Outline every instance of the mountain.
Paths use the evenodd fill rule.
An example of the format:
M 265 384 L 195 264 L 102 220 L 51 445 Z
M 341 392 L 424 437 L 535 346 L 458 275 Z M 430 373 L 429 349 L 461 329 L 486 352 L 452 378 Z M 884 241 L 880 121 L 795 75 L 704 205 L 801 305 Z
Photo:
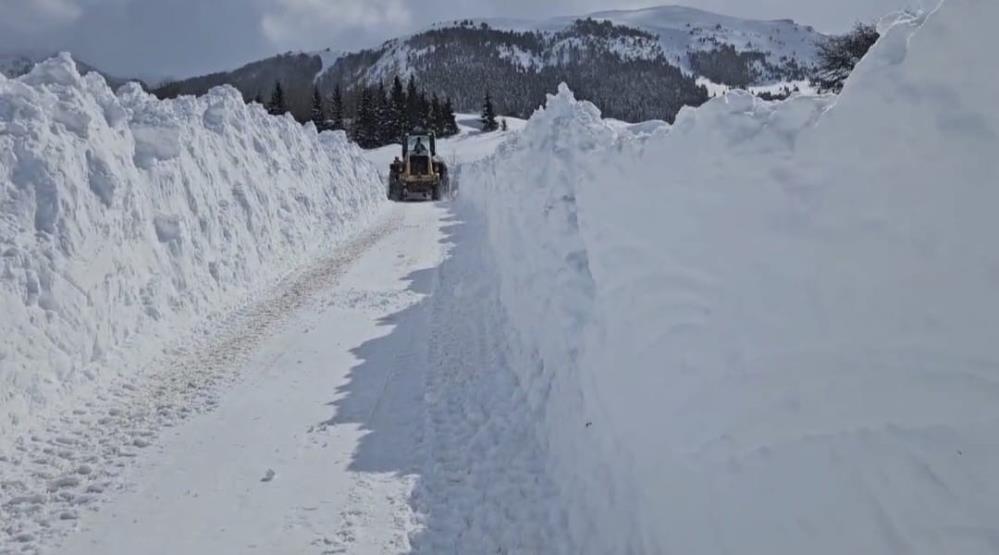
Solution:
M 227 84 L 235 87 L 241 92 L 245 100 L 249 101 L 257 98 L 265 100 L 269 99 L 276 83 L 280 82 L 284 91 L 287 106 L 301 122 L 308 118 L 311 107 L 313 87 L 318 75 L 326 69 L 322 57 L 319 53 L 295 53 L 290 52 L 248 64 L 238 69 L 228 72 L 220 72 L 165 84 L 153 91 L 159 98 L 170 98 L 182 95 L 202 95 L 214 87 Z
M 807 79 L 816 61 L 816 45 L 826 38 L 811 28 L 787 20 L 760 21 L 735 18 L 684 7 L 669 6 L 641 10 L 600 12 L 580 17 L 563 17 L 539 21 L 500 19 L 454 21 L 436 24 L 416 34 L 387 41 L 377 48 L 348 53 L 332 51 L 288 53 L 255 62 L 238 69 L 171 83 L 154 91 L 161 97 L 206 93 L 211 87 L 228 83 L 241 91 L 245 99 L 268 99 L 277 81 L 282 84 L 292 113 L 300 120 L 308 119 L 313 85 L 327 95 L 339 84 L 344 88 L 349 105 L 364 86 L 377 86 L 396 77 L 416 79 L 427 90 L 452 99 L 457 110 L 477 112 L 484 94 L 489 89 L 501 114 L 526 117 L 564 80 L 583 98 L 594 102 L 610 117 L 630 121 L 661 119 L 672 121 L 684 105 L 699 105 L 709 97 L 706 89 L 697 85 L 699 78 L 739 88 Z
M 17 77 L 29 73 L 36 63 L 53 57 L 53 53 L 10 53 L 4 54 L 0 53 L 0 73 L 9 78 Z M 98 72 L 113 90 L 129 82 L 137 82 L 144 88 L 148 88 L 144 82 L 138 79 L 123 78 L 111 75 L 87 63 L 76 59 L 75 62 L 80 73 L 84 74 L 92 72 Z
M 635 27 L 659 36 L 660 44 L 667 57 L 689 71 L 700 73 L 690 61 L 692 54 L 711 52 L 723 47 L 733 47 L 737 53 L 759 56 L 762 65 L 770 68 L 754 76 L 747 85 L 769 85 L 787 78 L 796 66 L 803 68 L 814 66 L 817 60 L 817 44 L 826 39 L 812 27 L 800 25 L 791 20 L 756 20 L 736 18 L 681 6 L 665 6 L 638 10 L 598 12 L 590 15 L 593 19 L 610 21 L 616 24 Z M 551 21 L 553 25 L 565 24 L 567 17 Z

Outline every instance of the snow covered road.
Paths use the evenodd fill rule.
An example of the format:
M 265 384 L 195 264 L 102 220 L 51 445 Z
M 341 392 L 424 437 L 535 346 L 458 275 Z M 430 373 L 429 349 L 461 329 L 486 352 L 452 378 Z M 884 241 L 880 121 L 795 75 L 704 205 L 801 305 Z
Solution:
M 385 221 L 351 254 L 292 284 L 291 289 L 311 289 L 302 300 L 305 305 L 272 336 L 263 337 L 241 369 L 239 383 L 219 396 L 216 410 L 179 425 L 154 445 L 155 453 L 143 457 L 134 472 L 134 486 L 82 521 L 83 532 L 70 537 L 62 553 L 284 553 L 329 552 L 395 553 L 408 551 L 408 533 L 417 525 L 407 503 L 415 480 L 417 443 L 422 422 L 422 384 L 428 327 L 406 325 L 407 335 L 393 334 L 394 351 L 381 357 L 358 346 L 391 333 L 399 323 L 392 317 L 419 301 L 432 285 L 425 279 L 411 280 L 412 273 L 437 267 L 443 255 L 440 226 L 447 209 L 429 204 L 390 207 Z M 380 446 L 374 459 L 355 451 L 367 432 L 360 422 L 377 422 Z M 409 466 L 414 472 L 396 472 Z

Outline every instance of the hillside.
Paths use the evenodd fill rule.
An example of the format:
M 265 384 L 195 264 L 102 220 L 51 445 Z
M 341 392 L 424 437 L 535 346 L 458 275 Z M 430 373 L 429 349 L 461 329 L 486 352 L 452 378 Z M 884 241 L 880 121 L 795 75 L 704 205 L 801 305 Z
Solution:
M 53 57 L 49 54 L 27 53 L 0 54 L 0 73 L 9 78 L 15 78 L 28 74 L 37 63 Z M 102 76 L 111 88 L 115 89 L 130 82 L 138 82 L 144 89 L 148 87 L 142 80 L 121 77 L 111 75 L 83 61 L 74 60 L 79 72 L 83 74 L 95 71 Z
M 697 86 L 697 77 L 733 86 L 764 85 L 807 78 L 815 61 L 815 45 L 824 38 L 813 30 L 789 21 L 755 21 L 723 16 L 689 8 L 665 7 L 644 10 L 606 12 L 534 22 L 503 20 L 466 20 L 441 23 L 410 36 L 391 40 L 376 48 L 346 54 L 330 50 L 312 53 L 288 53 L 255 62 L 236 70 L 174 82 L 155 91 L 161 97 L 206 93 L 213 85 L 230 84 L 238 88 L 247 100 L 268 97 L 278 81 L 288 93 L 293 114 L 302 121 L 309 115 L 312 87 L 317 83 L 326 96 L 339 84 L 345 88 L 349 102 L 362 86 L 374 86 L 398 76 L 413 77 L 429 90 L 454 101 L 456 110 L 477 111 L 486 88 L 491 91 L 502 114 L 527 118 L 562 81 L 568 83 L 580 98 L 594 102 L 610 117 L 631 121 L 658 119 L 672 121 L 681 107 L 701 105 L 708 97 L 707 90 Z

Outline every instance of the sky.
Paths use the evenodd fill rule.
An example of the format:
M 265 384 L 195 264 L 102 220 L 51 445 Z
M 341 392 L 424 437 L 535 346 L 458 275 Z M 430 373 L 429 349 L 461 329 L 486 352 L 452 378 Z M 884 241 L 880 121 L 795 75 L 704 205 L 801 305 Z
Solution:
M 599 10 L 638 8 L 674 3 L 669 0 L 203 0 L 0 0 L 0 53 L 25 52 L 44 53 L 65 50 L 107 72 L 124 77 L 155 78 L 189 76 L 228 69 L 281 52 L 330 48 L 346 50 L 375 46 L 386 39 L 417 30 L 433 22 L 469 17 L 541 18 L 564 15 L 581 15 Z M 842 32 L 858 20 L 871 20 L 903 7 L 920 7 L 940 0 L 679 0 L 685 5 L 734 16 L 768 19 L 789 18 L 827 32 Z

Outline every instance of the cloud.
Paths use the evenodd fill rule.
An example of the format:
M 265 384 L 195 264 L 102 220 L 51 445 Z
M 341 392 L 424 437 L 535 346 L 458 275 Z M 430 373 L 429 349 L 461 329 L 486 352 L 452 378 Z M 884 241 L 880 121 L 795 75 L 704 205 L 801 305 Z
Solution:
M 669 3 L 680 3 L 737 16 L 764 18 L 793 18 L 826 31 L 845 30 L 857 19 L 869 20 L 897 8 L 917 4 L 933 4 L 941 0 L 451 0 L 0 0 L 0 52 L 27 50 L 46 52 L 67 49 L 82 59 L 112 73 L 125 76 L 187 76 L 228 69 L 287 50 L 316 50 L 328 47 L 347 51 L 374 46 L 387 39 L 415 31 L 435 21 L 477 17 L 541 18 L 556 15 L 580 15 L 599 9 L 630 8 Z
M 23 43 L 29 47 L 36 46 L 34 39 L 39 36 L 70 25 L 82 15 L 83 9 L 73 0 L 0 0 L 0 46 L 8 48 L 12 45 Z
M 261 28 L 264 34 L 273 44 L 285 47 L 294 46 L 306 48 L 331 39 L 344 34 L 357 35 L 376 31 L 380 34 L 397 30 L 407 29 L 412 23 L 412 15 L 404 0 L 276 0 L 271 8 L 266 11 L 261 20 Z

